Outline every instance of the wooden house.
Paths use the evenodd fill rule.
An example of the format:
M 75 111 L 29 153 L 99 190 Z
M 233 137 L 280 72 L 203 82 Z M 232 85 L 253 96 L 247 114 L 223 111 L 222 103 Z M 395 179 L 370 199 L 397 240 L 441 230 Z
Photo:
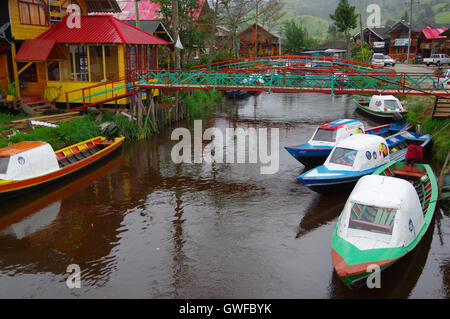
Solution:
M 391 28 L 383 26 L 381 27 L 367 27 L 363 29 L 364 43 L 368 45 L 370 49 L 377 53 L 382 53 L 387 55 L 389 53 L 390 41 L 390 35 L 387 31 Z M 353 38 L 356 44 L 360 44 L 360 31 L 353 36 Z
M 418 38 L 419 50 L 421 54 L 422 58 L 428 58 L 431 54 L 438 53 L 445 53 L 440 51 L 440 45 L 447 40 L 445 36 L 439 35 L 443 32 L 447 30 L 447 28 L 425 28 L 421 30 Z
M 132 76 L 134 71 L 142 71 L 156 67 L 157 59 L 157 46 L 169 43 L 108 15 L 88 15 L 84 14 L 110 9 L 110 11 L 119 10 L 118 6 L 110 5 L 116 1 L 106 0 L 85 1 L 81 0 L 54 1 L 32 0 L 9 0 L 8 5 L 11 26 L 10 53 L 6 58 L 8 75 L 4 81 L 16 83 L 16 97 L 21 98 L 25 109 L 35 109 L 46 105 L 46 100 L 53 102 L 66 102 L 66 93 L 121 78 L 123 83 L 116 83 L 125 87 L 127 80 L 124 76 Z M 79 16 L 80 26 L 74 26 L 68 21 L 67 8 L 69 4 L 78 4 L 83 14 Z M 92 89 L 89 99 L 94 102 L 105 97 L 97 92 L 106 87 L 99 85 L 98 90 Z M 114 94 L 119 97 L 124 92 L 115 90 Z M 57 18 L 51 18 L 55 11 L 60 13 Z M 78 102 L 77 97 L 72 94 L 71 100 Z
M 396 24 L 387 31 L 390 35 L 391 40 L 390 43 L 389 54 L 392 58 L 403 61 L 407 59 L 409 36 L 409 23 L 402 21 Z M 424 37 L 420 38 L 423 29 L 431 29 L 448 27 L 448 25 L 435 23 L 433 19 L 428 20 L 413 22 L 411 28 L 411 35 L 410 54 L 409 59 L 412 60 L 418 53 L 421 54 L 421 48 L 426 50 L 427 43 L 431 43 Z M 421 43 L 424 43 L 423 48 L 420 47 Z
M 439 52 L 442 53 L 446 54 L 450 56 L 450 28 L 448 28 L 448 29 L 440 34 L 440 35 L 445 37 L 445 40 L 440 44 L 439 48 Z
M 255 23 L 248 27 L 239 34 L 239 52 L 241 56 L 268 56 L 281 55 L 281 40 L 280 36 L 274 33 L 267 30 L 259 24 Z M 257 48 L 258 52 L 255 52 L 256 47 L 256 43 L 258 43 Z

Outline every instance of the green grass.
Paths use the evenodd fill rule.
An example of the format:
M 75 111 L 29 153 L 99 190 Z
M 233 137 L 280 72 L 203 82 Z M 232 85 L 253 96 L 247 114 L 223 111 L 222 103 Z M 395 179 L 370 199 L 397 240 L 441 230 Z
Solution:
M 20 133 L 10 137 L 10 142 L 15 143 L 22 141 L 44 141 L 50 144 L 55 150 L 66 147 L 97 136 L 101 135 L 101 130 L 98 123 L 93 116 L 87 115 L 82 118 L 67 122 L 62 122 L 58 124 L 58 127 L 54 128 L 44 127 L 35 129 L 29 133 Z
M 188 110 L 189 118 L 195 118 L 200 116 L 203 114 L 219 101 L 223 97 L 223 93 L 220 91 L 193 90 L 192 96 L 187 96 L 185 99 Z
M 433 154 L 432 159 L 434 165 L 433 166 L 441 168 L 450 149 L 450 119 L 445 120 L 437 119 L 432 119 L 430 114 L 431 114 L 433 99 L 428 97 L 408 97 L 408 101 L 415 104 L 409 107 L 408 106 L 407 122 L 414 125 L 420 124 L 422 128 L 422 133 L 428 133 L 432 135 L 432 141 L 433 145 L 432 150 Z
M 7 113 L 0 112 L 0 133 L 2 133 L 4 131 L 5 127 L 4 127 L 6 123 L 8 123 L 11 121 L 21 119 L 27 117 L 24 115 L 15 115 Z M 2 135 L 0 135 L 0 148 L 8 145 L 8 140 Z

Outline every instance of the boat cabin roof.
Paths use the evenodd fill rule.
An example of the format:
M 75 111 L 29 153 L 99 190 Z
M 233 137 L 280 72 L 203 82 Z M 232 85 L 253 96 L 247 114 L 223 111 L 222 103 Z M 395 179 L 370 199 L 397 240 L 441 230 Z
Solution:
M 37 141 L 23 141 L 0 149 L 0 157 L 6 157 L 16 155 L 39 147 L 47 144 L 48 143 Z
M 336 145 L 336 147 L 346 148 L 350 149 L 359 150 L 366 150 L 366 149 L 375 147 L 382 143 L 386 144 L 386 143 L 385 139 L 381 137 L 376 135 L 362 134 L 355 134 L 343 140 Z
M 416 192 L 413 186 L 407 181 L 399 178 L 376 175 L 368 175 L 363 177 L 362 177 L 355 187 L 350 197 L 350 201 L 366 205 L 400 209 L 405 201 L 412 201 L 411 197 L 416 197 Z
M 373 95 L 371 99 L 372 100 L 381 100 L 379 101 L 394 100 L 399 101 L 399 99 L 392 95 Z
M 349 126 L 362 125 L 362 122 L 358 121 L 359 120 L 347 119 L 340 119 L 333 121 L 323 125 L 318 128 L 325 129 L 337 130 L 339 129 L 349 127 Z

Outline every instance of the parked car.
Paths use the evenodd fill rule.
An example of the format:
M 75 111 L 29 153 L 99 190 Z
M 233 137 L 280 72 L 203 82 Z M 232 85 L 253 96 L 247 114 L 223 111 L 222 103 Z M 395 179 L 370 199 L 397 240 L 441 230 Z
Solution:
M 450 90 L 450 69 L 444 69 L 442 73 L 438 80 L 436 87 L 443 88 L 447 90 Z
M 432 64 L 437 65 L 441 65 L 446 64 L 450 65 L 450 58 L 448 55 L 444 54 L 433 54 L 428 58 L 423 59 L 423 63 L 427 65 L 425 66 L 428 66 Z
M 393 58 L 388 55 L 384 55 L 384 66 L 390 66 L 394 67 L 396 63 L 396 62 Z
M 380 66 L 384 66 L 384 54 L 380 53 L 374 53 L 371 60 L 371 64 L 373 65 Z

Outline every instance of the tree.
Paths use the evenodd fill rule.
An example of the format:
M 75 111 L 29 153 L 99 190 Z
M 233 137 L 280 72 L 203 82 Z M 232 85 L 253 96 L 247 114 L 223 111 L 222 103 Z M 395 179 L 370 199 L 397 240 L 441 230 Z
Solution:
M 224 24 L 230 31 L 230 35 L 232 39 L 233 49 L 235 57 L 239 58 L 239 46 L 238 31 L 241 25 L 250 21 L 254 18 L 254 17 L 248 13 L 251 12 L 253 8 L 253 0 L 222 0 L 223 10 L 222 12 Z
M 284 27 L 283 29 L 286 40 L 285 41 L 284 49 L 286 53 L 293 54 L 298 54 L 306 49 L 309 44 L 304 31 L 300 25 L 297 25 L 295 21 L 292 19 L 284 23 Z
M 173 35 L 174 41 L 177 41 L 177 36 L 179 35 L 185 52 L 188 58 L 190 58 L 195 47 L 204 47 L 205 39 L 207 35 L 206 32 L 199 30 L 198 26 L 202 21 L 193 19 L 195 12 L 200 9 L 198 0 L 154 0 L 160 4 L 159 13 L 163 16 L 162 21 L 164 25 L 169 26 L 169 32 Z M 178 49 L 175 49 L 175 68 L 179 68 L 181 63 Z M 184 59 L 183 62 L 187 62 Z
M 339 32 L 344 32 L 347 44 L 347 58 L 350 59 L 350 30 L 355 28 L 357 24 L 357 16 L 358 16 L 355 12 L 355 6 L 350 6 L 347 0 L 340 0 L 340 1 L 336 9 L 334 14 L 330 14 L 330 18 L 333 20 L 336 27 Z
M 401 21 L 408 22 L 409 22 L 409 16 L 407 10 L 405 10 L 405 11 L 402 17 L 401 16 Z

